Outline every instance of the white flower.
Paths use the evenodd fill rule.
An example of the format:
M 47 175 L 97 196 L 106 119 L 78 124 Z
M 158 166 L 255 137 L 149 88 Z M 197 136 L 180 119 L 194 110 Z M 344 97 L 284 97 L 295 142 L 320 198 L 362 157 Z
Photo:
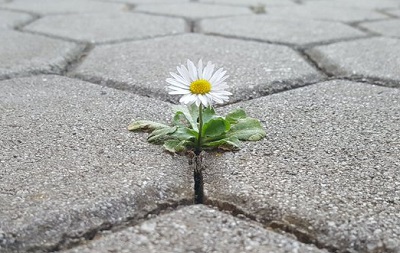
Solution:
M 165 81 L 171 85 L 167 87 L 171 90 L 168 94 L 183 95 L 178 102 L 188 105 L 195 103 L 198 107 L 201 103 L 204 107 L 211 106 L 215 103 L 221 104 L 229 100 L 228 96 L 233 94 L 225 90 L 228 86 L 225 81 L 230 76 L 225 76 L 226 72 L 221 68 L 214 72 L 215 65 L 210 62 L 203 68 L 202 60 L 199 60 L 197 68 L 191 60 L 187 60 L 187 68 L 183 65 L 177 67 L 178 74 L 170 72 L 173 78 L 167 78 Z

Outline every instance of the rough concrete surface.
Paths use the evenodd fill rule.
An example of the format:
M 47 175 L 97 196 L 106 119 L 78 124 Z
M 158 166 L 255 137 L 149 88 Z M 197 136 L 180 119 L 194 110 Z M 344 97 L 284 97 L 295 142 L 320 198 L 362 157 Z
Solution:
M 262 6 L 266 8 L 267 8 L 271 6 L 284 6 L 286 5 L 291 6 L 295 6 L 294 2 L 290 0 L 199 0 L 199 2 L 209 3 L 218 4 L 234 5 L 253 6 Z
M 331 21 L 346 22 L 356 22 L 368 20 L 372 20 L 387 19 L 388 16 L 378 12 L 372 10 L 356 9 L 346 9 L 338 7 L 331 7 L 312 4 L 316 2 L 309 2 L 309 3 L 302 5 L 279 7 L 273 7 L 266 9 L 267 16 L 286 17 L 305 19 L 327 20 Z
M 140 39 L 171 34 L 182 33 L 188 30 L 186 23 L 183 19 L 166 17 L 160 17 L 137 13 L 112 13 L 105 13 L 67 15 L 47 16 L 31 24 L 25 28 L 26 30 L 36 32 L 57 36 L 84 42 L 99 43 L 112 42 L 129 39 Z
M 238 253 L 245 252 L 274 252 L 278 253 L 289 252 L 310 253 L 325 252 L 327 251 L 319 250 L 314 246 L 306 245 L 270 231 L 251 221 L 244 221 L 202 205 L 197 205 L 183 208 L 165 215 L 162 215 L 154 219 L 111 235 L 105 235 L 101 238 L 87 245 L 68 251 L 69 253 L 76 252 L 88 253 L 93 252 L 172 252 L 225 252 Z
M 215 153 L 203 158 L 207 166 L 205 171 L 206 193 L 209 198 L 234 204 L 245 212 L 273 228 L 283 230 L 295 234 L 304 241 L 313 242 L 334 252 L 400 252 L 400 180 L 398 171 L 400 164 L 400 90 L 344 81 L 332 81 L 228 106 L 224 112 L 240 107 L 244 108 L 251 116 L 261 120 L 266 129 L 267 137 L 260 142 L 246 143 L 239 152 L 221 154 Z
M 400 37 L 400 28 L 399 30 L 400 24 L 400 20 L 398 19 L 396 20 L 388 20 L 373 22 L 369 22 L 360 24 L 360 27 L 362 27 L 372 31 L 386 36 L 393 37 Z
M 0 108 L 1 112 L 0 143 L 0 176 L 1 180 L 0 193 L 0 252 L 50 251 L 59 249 L 63 244 L 80 240 L 94 232 L 99 228 L 122 222 L 129 218 L 139 218 L 156 209 L 162 204 L 178 202 L 192 197 L 191 177 L 186 157 L 172 156 L 163 152 L 161 148 L 147 143 L 144 135 L 127 131 L 127 125 L 134 119 L 149 119 L 165 121 L 170 115 L 168 104 L 91 84 L 58 76 L 40 76 L 0 82 Z
M 234 94 L 233 100 L 254 97 L 295 86 L 299 86 L 319 80 L 323 77 L 315 70 L 297 53 L 288 47 L 264 44 L 256 42 L 246 42 L 238 40 L 211 36 L 187 34 L 154 39 L 150 41 L 139 41 L 107 46 L 96 47 L 74 73 L 78 76 L 96 82 L 108 82 L 110 86 L 159 97 L 164 99 L 176 99 L 176 96 L 168 96 L 165 79 L 169 77 L 169 72 L 176 72 L 176 65 L 185 64 L 188 58 L 196 62 L 201 58 L 206 62 L 211 61 L 219 67 L 223 66 L 230 74 L 229 83 Z
M 339 76 L 376 79 L 385 80 L 382 84 L 390 86 L 400 87 L 400 73 L 398 70 L 398 66 L 400 66 L 400 39 L 384 38 L 370 38 L 368 39 L 359 40 L 348 42 L 342 42 L 330 45 L 317 47 L 307 51 L 307 54 L 316 61 L 318 65 L 334 75 Z
M 75 59 L 81 52 L 84 48 L 84 46 L 69 42 L 49 38 L 37 35 L 28 34 L 9 30 L 2 30 L 0 38 L 0 77 L 10 77 L 32 73 L 61 73 L 69 62 Z
M 365 36 L 365 33 L 344 24 L 333 22 L 304 19 L 286 18 L 271 17 L 267 15 L 254 15 L 252 16 L 234 17 L 224 18 L 213 20 L 202 20 L 199 25 L 201 32 L 209 34 L 215 34 L 240 38 L 245 38 L 273 42 L 283 43 L 292 45 L 303 46 L 316 43 L 324 43 L 341 39 L 355 38 Z
M 24 0 L 13 0 L 13 1 L 4 5 L 3 8 L 22 11 L 30 12 L 44 15 L 49 14 L 77 13 L 105 12 L 120 11 L 128 11 L 129 9 L 125 4 L 117 3 L 110 3 L 102 1 L 86 0 Z
M 307 3 L 323 6 L 338 7 L 345 9 L 363 9 L 376 10 L 380 10 L 388 8 L 399 8 L 400 4 L 398 0 L 354 0 L 350 1 L 346 0 L 336 0 L 332 1 L 311 1 Z
M 390 14 L 400 18 L 400 9 L 395 9 L 397 10 L 387 10 L 386 12 Z
M 227 16 L 240 15 L 244 15 L 253 14 L 249 8 L 233 6 L 222 6 L 222 5 L 217 8 L 213 5 L 198 3 L 182 3 L 178 4 L 154 4 L 138 5 L 134 10 L 148 13 L 159 14 L 170 16 L 175 16 L 182 17 L 187 19 L 194 20 L 204 18 Z
M 16 27 L 32 20 L 33 18 L 31 15 L 23 13 L 14 12 L 2 10 L 0 10 L 0 29 L 4 28 L 5 29 L 10 28 L 8 29 Z

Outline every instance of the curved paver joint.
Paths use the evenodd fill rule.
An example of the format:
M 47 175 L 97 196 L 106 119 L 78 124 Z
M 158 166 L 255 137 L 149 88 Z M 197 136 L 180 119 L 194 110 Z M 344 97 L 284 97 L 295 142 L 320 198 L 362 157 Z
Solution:
M 169 77 L 168 73 L 175 70 L 178 64 L 186 64 L 186 58 L 196 61 L 201 58 L 205 61 L 211 61 L 219 67 L 223 66 L 230 74 L 229 83 L 234 94 L 233 101 L 259 96 L 281 90 L 299 86 L 320 80 L 323 76 L 315 70 L 299 55 L 291 49 L 283 46 L 271 45 L 255 42 L 250 42 L 202 35 L 186 34 L 149 40 L 96 47 L 73 74 L 90 81 L 107 83 L 111 86 L 128 90 L 145 95 L 149 95 L 161 98 L 165 100 L 176 99 L 176 96 L 168 96 L 165 79 Z
M 42 73 L 54 73 L 59 74 L 64 70 L 68 63 L 78 57 L 83 50 L 85 46 L 69 42 L 49 38 L 41 36 L 28 34 L 9 30 L 2 30 L 0 38 L 0 78 L 6 78 L 23 75 Z
M 84 42 L 99 43 L 115 42 L 130 39 L 143 39 L 152 37 L 179 33 L 183 33 L 188 30 L 186 22 L 182 19 L 166 17 L 160 17 L 137 13 L 112 13 L 79 14 L 69 15 L 47 16 L 31 24 L 23 29 L 25 30 L 47 34 Z
M 266 15 L 253 15 L 255 16 L 237 17 L 233 17 L 217 19 L 204 20 L 199 23 L 199 30 L 204 33 L 213 34 L 266 41 L 269 42 L 281 43 L 298 46 L 306 46 L 311 44 L 331 42 L 337 40 L 361 37 L 365 36 L 366 34 L 354 28 L 340 23 L 305 19 L 279 18 Z
M 400 87 L 400 72 L 398 66 L 400 66 L 400 39 L 384 38 L 372 38 L 347 42 L 343 42 L 330 45 L 313 48 L 305 52 L 320 66 L 330 73 L 336 76 L 363 79 L 371 79 L 384 85 L 395 87 Z
M 215 155 L 211 154 L 203 159 L 208 162 L 204 177 L 206 194 L 209 198 L 234 204 L 256 219 L 274 228 L 278 228 L 300 235 L 309 241 L 337 252 L 389 252 L 394 253 L 400 251 L 400 176 L 398 172 L 400 161 L 400 102 L 400 90 L 344 81 L 332 81 L 228 106 L 223 112 L 239 107 L 243 108 L 253 117 L 260 119 L 266 126 L 267 137 L 262 141 L 254 143 L 248 143 L 238 152 Z
M 33 20 L 33 16 L 25 13 L 13 12 L 12 11 L 0 10 L 0 29 L 11 29 L 24 24 L 32 20 Z
M 397 37 L 400 38 L 400 28 L 399 30 L 400 24 L 400 20 L 398 19 L 394 19 L 396 20 L 386 20 L 373 22 L 363 23 L 359 25 L 359 26 L 367 29 L 380 34 L 387 36 Z
M 228 252 L 233 253 L 252 252 L 256 253 L 261 252 L 269 252 L 284 253 L 288 252 L 311 253 L 322 253 L 327 251 L 320 250 L 313 246 L 303 244 L 289 238 L 264 229 L 259 225 L 253 222 L 245 221 L 233 217 L 202 205 L 197 205 L 186 207 L 168 214 L 160 216 L 154 219 L 111 235 L 107 235 L 85 246 L 79 247 L 67 252 L 85 253 L 96 252 L 102 253 L 113 252 L 183 252 Z
M 157 209 L 162 205 L 192 199 L 191 173 L 187 168 L 187 159 L 183 157 L 174 157 L 165 153 L 158 147 L 147 143 L 143 135 L 129 132 L 126 128 L 132 119 L 150 119 L 165 120 L 168 104 L 79 81 L 57 76 L 40 76 L 28 78 L 16 79 L 0 82 L 0 111 L 2 116 L 0 131 L 0 175 L 1 179 L 0 194 L 0 252 L 55 251 L 64 244 L 78 242 L 99 229 L 117 224 L 129 219 L 137 219 L 146 217 L 147 213 Z

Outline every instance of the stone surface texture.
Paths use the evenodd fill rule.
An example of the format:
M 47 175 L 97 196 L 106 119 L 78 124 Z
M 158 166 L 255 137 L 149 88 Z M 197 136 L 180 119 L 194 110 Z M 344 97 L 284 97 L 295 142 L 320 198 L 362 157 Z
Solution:
M 0 59 L 0 77 L 9 77 L 21 75 L 25 75 L 31 73 L 61 73 L 69 62 L 76 58 L 83 49 L 83 45 L 78 45 L 74 43 L 48 38 L 41 36 L 22 33 L 21 32 L 2 30 L 0 38 Z
M 327 7 L 338 7 L 346 9 L 361 9 L 378 10 L 382 10 L 388 8 L 399 8 L 400 4 L 398 0 L 354 0 L 350 1 L 344 0 L 336 0 L 332 1 L 311 1 L 306 4 L 310 4 L 317 5 Z
M 400 18 L 400 9 L 396 9 L 398 10 L 387 10 L 386 12 L 392 15 L 396 16 Z
M 387 15 L 371 10 L 359 9 L 348 9 L 337 7 L 333 7 L 311 4 L 316 2 L 311 2 L 303 5 L 287 6 L 283 7 L 281 6 L 276 8 L 272 7 L 266 9 L 267 16 L 286 17 L 305 19 L 310 19 L 323 20 L 343 22 L 356 22 L 368 20 L 373 20 L 384 19 L 388 18 Z
M 400 37 L 400 28 L 399 30 L 400 24 L 400 20 L 398 19 L 396 20 L 388 20 L 373 22 L 364 23 L 360 24 L 360 27 L 362 27 L 377 33 L 387 36 L 396 37 Z
M 0 29 L 10 29 L 16 27 L 32 20 L 33 18 L 31 15 L 23 13 L 14 12 L 2 10 L 0 10 Z
M 142 223 L 138 226 L 129 228 L 115 234 L 101 238 L 88 245 L 83 246 L 67 252 L 80 252 L 84 253 L 95 252 L 179 252 L 230 252 L 234 253 L 249 252 L 274 252 L 278 253 L 289 252 L 310 253 L 327 252 L 318 249 L 314 246 L 306 245 L 270 231 L 266 230 L 259 225 L 249 221 L 244 221 L 210 208 L 199 205 L 184 208 Z
M 346 81 L 331 81 L 323 83 L 228 106 L 224 112 L 240 107 L 244 108 L 253 117 L 260 119 L 266 127 L 267 137 L 261 142 L 247 143 L 238 153 L 210 154 L 203 159 L 208 162 L 206 169 L 205 184 L 209 198 L 234 204 L 268 226 L 294 232 L 301 238 L 337 252 L 400 252 L 400 180 L 398 170 L 400 163 L 400 135 L 400 90 Z
M 295 2 L 288 0 L 199 0 L 199 2 L 209 3 L 218 4 L 237 5 L 250 6 L 261 6 L 267 8 L 271 6 L 295 6 Z
M 161 148 L 147 143 L 144 134 L 131 133 L 125 129 L 132 119 L 152 119 L 162 121 L 166 119 L 168 104 L 79 81 L 57 76 L 40 76 L 36 77 L 8 80 L 0 83 L 0 108 L 1 112 L 0 145 L 2 150 L 0 157 L 2 183 L 0 189 L 0 252 L 34 250 L 39 247 L 49 250 L 56 249 L 58 243 L 84 235 L 89 231 L 108 224 L 120 223 L 130 217 L 138 217 L 158 208 L 159 204 L 173 200 L 190 199 L 192 195 L 191 176 L 187 168 L 187 158 L 172 156 L 162 152 Z
M 229 16 L 238 15 L 244 15 L 253 14 L 249 8 L 233 6 L 219 6 L 217 9 L 214 5 L 197 3 L 181 3 L 179 4 L 154 4 L 138 5 L 134 10 L 149 13 L 160 14 L 170 16 L 176 16 L 181 17 L 192 20 L 204 18 L 217 17 Z
M 245 38 L 273 42 L 283 43 L 293 45 L 303 46 L 308 44 L 328 42 L 343 39 L 361 37 L 365 35 L 364 33 L 351 27 L 340 23 L 303 19 L 299 19 L 271 17 L 267 15 L 253 15 L 255 16 L 232 17 L 215 20 L 205 20 L 200 23 L 199 27 L 201 32 L 209 34 L 215 34 L 240 38 Z
M 330 45 L 317 47 L 306 52 L 318 63 L 318 65 L 334 75 L 338 76 L 375 79 L 388 81 L 385 84 L 389 86 L 395 86 L 400 87 L 400 73 L 397 68 L 400 64 L 400 39 L 384 38 L 371 38 L 347 42 L 342 42 Z
M 143 39 L 151 37 L 171 34 L 182 33 L 187 30 L 187 26 L 184 20 L 176 18 L 152 16 L 138 13 L 117 13 L 105 13 L 67 15 L 47 16 L 31 24 L 25 28 L 27 30 L 85 42 L 99 43 L 112 42 L 129 39 Z
M 23 11 L 45 15 L 48 14 L 80 13 L 104 12 L 121 11 L 127 11 L 129 8 L 125 4 L 117 3 L 110 3 L 102 1 L 86 0 L 24 0 L 13 0 L 13 1 L 4 5 L 3 8 L 15 10 Z
M 169 77 L 169 72 L 176 72 L 176 66 L 182 63 L 186 64 L 186 59 L 191 59 L 197 62 L 201 58 L 205 61 L 209 60 L 217 64 L 217 68 L 222 66 L 230 73 L 229 83 L 234 94 L 233 100 L 248 98 L 296 86 L 300 86 L 310 82 L 315 82 L 323 77 L 315 70 L 298 54 L 288 47 L 264 44 L 256 42 L 246 42 L 238 40 L 201 35 L 187 35 L 159 38 L 149 41 L 139 41 L 95 48 L 76 71 L 75 75 L 85 79 L 97 82 L 105 82 L 112 86 L 138 92 L 144 95 L 151 94 L 164 99 L 176 99 L 176 96 L 168 96 L 166 89 L 167 84 L 164 80 Z

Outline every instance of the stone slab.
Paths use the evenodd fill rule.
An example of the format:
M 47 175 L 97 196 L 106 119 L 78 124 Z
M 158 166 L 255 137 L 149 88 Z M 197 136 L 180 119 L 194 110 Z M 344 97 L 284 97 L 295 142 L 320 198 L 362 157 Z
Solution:
M 38 76 L 28 78 L 14 79 L 0 82 L 0 146 L 1 150 L 0 157 L 0 252 L 54 251 L 68 242 L 73 242 L 88 237 L 98 229 L 122 222 L 129 218 L 139 218 L 163 204 L 191 198 L 193 191 L 191 182 L 192 178 L 186 158 L 167 154 L 158 146 L 151 145 L 146 142 L 145 134 L 128 132 L 127 126 L 132 119 L 148 119 L 164 121 L 170 114 L 169 104 L 117 91 L 81 81 L 58 76 Z
M 249 8 L 234 6 L 219 6 L 207 4 L 195 3 L 181 3 L 179 4 L 154 4 L 138 5 L 135 9 L 135 11 L 171 16 L 175 16 L 182 17 L 187 19 L 194 20 L 205 18 L 216 17 L 253 14 Z
M 2 10 L 0 10 L 0 29 L 14 28 L 21 25 L 26 23 L 32 20 L 33 18 L 31 15 L 23 13 L 14 12 Z
M 396 16 L 400 18 L 400 9 L 396 9 L 398 10 L 387 10 L 386 12 L 392 15 Z
M 23 11 L 30 12 L 43 15 L 50 14 L 80 13 L 99 12 L 126 11 L 129 9 L 125 4 L 100 1 L 84 0 L 34 0 L 36 1 L 28 0 L 15 0 L 5 5 L 4 4 L 3 8 Z
M 357 22 L 369 20 L 373 20 L 384 19 L 389 18 L 385 15 L 372 10 L 356 9 L 349 9 L 337 7 L 316 5 L 311 2 L 303 5 L 272 7 L 265 10 L 268 16 L 285 18 L 287 17 L 303 19 L 310 19 L 323 20 L 343 22 Z
M 347 42 L 343 42 L 314 48 L 307 51 L 307 54 L 316 61 L 318 65 L 327 71 L 337 76 L 377 79 L 377 81 L 382 81 L 382 85 L 395 86 L 400 87 L 400 72 L 397 70 L 400 65 L 400 40 L 389 38 L 371 38 Z
M 236 205 L 240 209 L 273 228 L 285 230 L 297 235 L 304 240 L 315 243 L 334 252 L 400 252 L 400 175 L 398 171 L 400 164 L 400 90 L 346 81 L 331 81 L 228 106 L 222 111 L 226 112 L 241 107 L 251 116 L 260 119 L 266 128 L 267 136 L 262 141 L 245 143 L 239 152 L 207 155 L 203 160 L 206 164 L 204 181 L 206 194 L 209 198 Z
M 96 252 L 102 253 L 111 252 L 205 252 L 228 252 L 232 253 L 253 252 L 274 252 L 278 253 L 289 252 L 309 253 L 326 252 L 310 245 L 306 245 L 294 240 L 264 229 L 259 225 L 253 222 L 245 221 L 202 205 L 196 205 L 183 208 L 168 214 L 160 216 L 154 219 L 146 221 L 137 226 L 128 228 L 120 232 L 114 233 L 94 241 L 87 245 L 76 248 L 67 252 L 85 253 Z
M 78 41 L 97 43 L 102 43 L 119 41 L 129 39 L 140 39 L 171 34 L 182 33 L 187 30 L 187 26 L 184 20 L 176 18 L 152 16 L 138 13 L 96 13 L 92 14 L 78 14 L 50 16 L 45 17 L 29 25 L 25 29 L 30 31 L 53 35 Z
M 266 15 L 253 15 L 255 16 L 221 18 L 221 19 L 204 20 L 200 22 L 199 27 L 200 31 L 207 34 L 215 34 L 239 38 L 243 38 L 259 40 L 270 42 L 281 43 L 298 46 L 305 46 L 317 43 L 324 43 L 344 39 L 363 37 L 365 33 L 344 24 L 325 21 L 321 21 L 304 19 L 298 19 L 270 17 Z
M 249 6 L 262 6 L 266 8 L 270 7 L 271 6 L 293 6 L 297 5 L 292 1 L 288 0 L 199 0 L 199 2 L 209 3 L 216 4 L 238 5 Z
M 109 0 L 107 1 L 114 2 L 123 2 L 133 4 L 164 4 L 181 3 L 189 2 L 192 0 Z M 105 0 L 101 0 L 99 1 L 103 1 Z
M 21 75 L 41 73 L 61 73 L 69 62 L 76 58 L 81 53 L 84 48 L 83 45 L 79 45 L 71 42 L 67 42 L 36 35 L 22 33 L 20 32 L 8 30 L 3 30 L 0 39 L 0 77 L 11 77 Z
M 176 72 L 176 66 L 186 63 L 188 58 L 196 62 L 201 58 L 204 62 L 211 61 L 218 67 L 224 67 L 229 75 L 228 84 L 234 94 L 232 101 L 259 96 L 291 87 L 297 87 L 324 78 L 299 55 L 291 49 L 283 46 L 271 45 L 261 43 L 194 34 L 186 34 L 149 40 L 96 47 L 85 60 L 72 74 L 97 83 L 104 83 L 110 86 L 135 92 L 148 96 L 154 96 L 166 100 L 179 100 L 177 96 L 167 95 L 165 79 L 169 77 L 169 72 Z
M 354 0 L 350 1 L 346 0 L 336 0 L 332 1 L 310 1 L 305 4 L 311 4 L 316 6 L 327 7 L 339 7 L 345 9 L 363 9 L 376 10 L 380 10 L 388 8 L 399 8 L 400 6 L 400 5 L 399 1 L 395 0 Z
M 399 19 L 396 19 L 392 20 L 388 20 L 373 22 L 363 23 L 359 25 L 359 26 L 367 29 L 380 34 L 387 36 L 396 37 L 400 37 L 400 28 L 399 30 L 400 25 L 400 21 Z

